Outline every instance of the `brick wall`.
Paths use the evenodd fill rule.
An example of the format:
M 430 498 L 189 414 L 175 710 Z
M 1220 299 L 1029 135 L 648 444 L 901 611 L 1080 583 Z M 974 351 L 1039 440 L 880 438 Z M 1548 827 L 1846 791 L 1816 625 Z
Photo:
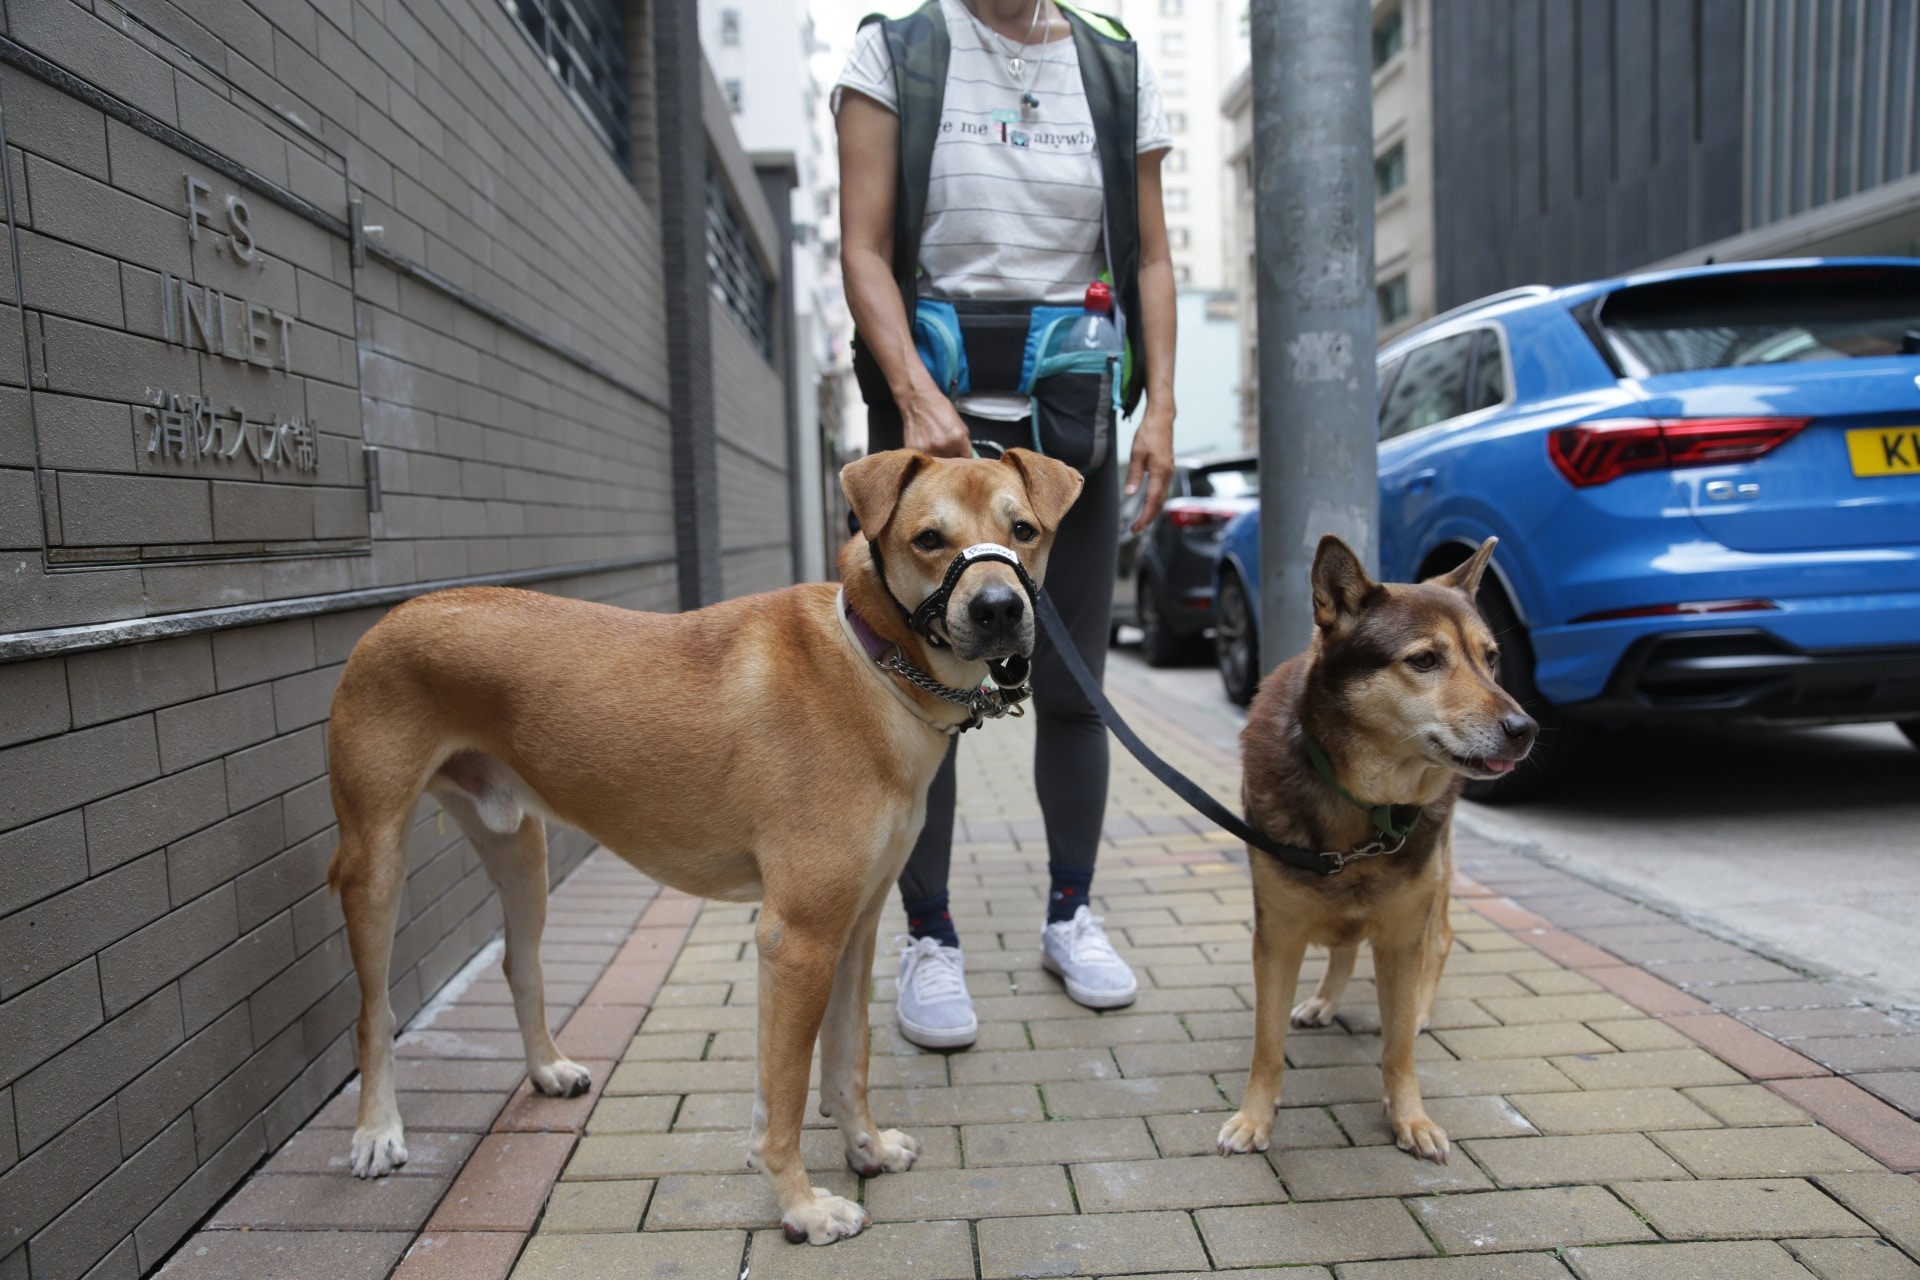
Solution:
M 634 66 L 637 173 L 623 173 L 497 0 L 0 1 L 0 96 L 12 217 L 0 264 L 0 657 L 0 681 L 0 1279 L 135 1276 L 151 1270 L 239 1179 L 349 1077 L 357 1002 L 337 904 L 323 886 L 336 835 L 326 779 L 326 708 L 354 641 L 415 583 L 506 574 L 545 590 L 644 609 L 672 609 L 677 596 L 662 248 L 653 190 L 649 67 Z M 724 587 L 730 595 L 788 582 L 788 476 L 779 373 L 718 307 L 713 323 Z M 499 928 L 498 907 L 475 857 L 429 801 L 416 816 L 394 966 L 394 1007 L 405 1020 Z M 306 412 L 317 425 L 316 469 L 224 471 L 149 452 L 152 393 L 167 389 Z M 298 336 L 281 368 L 170 342 L 159 312 L 164 273 L 298 313 Z M 224 182 L 209 155 L 242 167 L 291 199 L 246 190 L 263 263 L 246 271 L 189 232 L 182 173 Z M 356 198 L 378 233 L 365 263 L 355 263 L 344 219 Z M 578 833 L 552 832 L 555 877 L 588 850 Z M 362 445 L 378 449 L 379 507 L 369 500 Z M 724 118 L 706 122 L 726 163 L 739 164 Z M 651 57 L 645 3 L 635 2 L 633 48 Z M 148 619 L 163 638 L 98 630 Z

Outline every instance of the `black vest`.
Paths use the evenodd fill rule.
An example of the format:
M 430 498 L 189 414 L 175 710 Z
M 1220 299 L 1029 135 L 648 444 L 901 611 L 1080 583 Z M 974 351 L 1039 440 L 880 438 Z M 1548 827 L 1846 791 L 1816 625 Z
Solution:
M 1060 8 L 1070 27 L 1095 134 L 1103 180 L 1105 248 L 1118 308 L 1126 323 L 1127 347 L 1122 406 L 1131 414 L 1146 384 L 1145 349 L 1140 326 L 1137 142 L 1138 54 L 1136 45 L 1118 21 L 1100 15 L 1090 20 L 1062 4 Z M 893 269 L 908 320 L 912 321 L 918 296 L 919 247 L 925 219 L 933 149 L 939 132 L 950 49 L 949 36 L 939 0 L 928 0 L 919 10 L 900 20 L 873 13 L 860 24 L 880 23 L 891 56 L 898 102 L 900 148 L 893 237 Z M 873 361 L 856 332 L 855 360 Z

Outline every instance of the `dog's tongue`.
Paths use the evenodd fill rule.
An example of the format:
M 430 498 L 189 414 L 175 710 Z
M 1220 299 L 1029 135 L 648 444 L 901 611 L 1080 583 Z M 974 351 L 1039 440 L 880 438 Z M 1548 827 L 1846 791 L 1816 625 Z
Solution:
M 1483 762 L 1487 768 L 1496 773 L 1504 773 L 1512 771 L 1516 766 L 1517 762 L 1512 760 L 1505 760 L 1494 758 L 1486 758 Z

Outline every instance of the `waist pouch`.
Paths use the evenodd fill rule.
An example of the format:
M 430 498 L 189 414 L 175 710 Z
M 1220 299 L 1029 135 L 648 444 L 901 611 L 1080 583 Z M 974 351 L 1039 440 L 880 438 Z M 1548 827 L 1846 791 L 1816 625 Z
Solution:
M 995 450 L 1017 443 L 1091 473 L 1108 458 L 1119 405 L 1121 352 L 1101 350 L 1067 350 L 1065 343 L 1072 326 L 1086 314 L 1080 307 L 991 302 L 950 302 L 921 298 L 916 308 L 913 329 L 916 348 L 934 381 L 949 398 L 979 392 L 1010 392 L 1027 395 L 1032 406 L 1026 435 L 1009 432 L 1009 439 L 977 442 Z

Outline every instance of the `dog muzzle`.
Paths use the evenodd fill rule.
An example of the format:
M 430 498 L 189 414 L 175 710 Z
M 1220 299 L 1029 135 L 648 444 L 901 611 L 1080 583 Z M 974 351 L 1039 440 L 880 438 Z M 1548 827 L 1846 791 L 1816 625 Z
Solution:
M 950 642 L 934 628 L 935 620 L 943 619 L 953 593 L 967 570 L 979 564 L 992 561 L 1011 566 L 1027 597 L 1029 607 L 1037 609 L 1038 588 L 1016 553 L 1010 548 L 998 543 L 980 543 L 962 549 L 950 563 L 939 586 L 911 610 L 893 594 L 877 540 L 868 540 L 868 546 L 881 584 L 911 630 L 936 649 L 950 647 Z M 1006 689 L 1026 684 L 1030 666 L 1027 656 L 1014 655 L 988 664 L 995 683 Z

